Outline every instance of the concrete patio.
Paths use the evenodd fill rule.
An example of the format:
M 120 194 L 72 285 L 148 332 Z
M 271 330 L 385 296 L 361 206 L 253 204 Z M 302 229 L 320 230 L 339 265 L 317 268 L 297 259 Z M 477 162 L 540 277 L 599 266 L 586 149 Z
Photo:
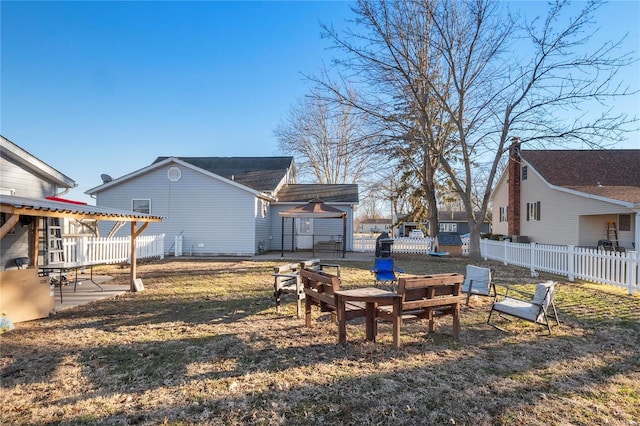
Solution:
M 73 281 L 68 284 L 61 287 L 56 287 L 54 297 L 55 304 L 54 306 L 55 312 L 63 311 L 77 306 L 84 305 L 97 300 L 109 298 L 122 294 L 130 290 L 128 285 L 118 285 L 108 284 L 112 277 L 105 275 L 94 275 L 94 281 L 100 285 L 104 291 L 90 281 L 90 274 L 78 274 L 78 285 L 75 287 Z M 59 294 L 62 290 L 62 302 Z

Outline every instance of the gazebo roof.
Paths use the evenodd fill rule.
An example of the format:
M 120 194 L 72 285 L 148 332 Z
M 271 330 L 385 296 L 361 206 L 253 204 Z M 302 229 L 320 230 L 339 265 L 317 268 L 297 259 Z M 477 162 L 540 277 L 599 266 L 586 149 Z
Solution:
M 322 200 L 315 198 L 305 205 L 299 206 L 280 212 L 279 215 L 283 217 L 302 218 L 343 218 L 347 216 L 347 213 L 341 210 L 325 204 Z

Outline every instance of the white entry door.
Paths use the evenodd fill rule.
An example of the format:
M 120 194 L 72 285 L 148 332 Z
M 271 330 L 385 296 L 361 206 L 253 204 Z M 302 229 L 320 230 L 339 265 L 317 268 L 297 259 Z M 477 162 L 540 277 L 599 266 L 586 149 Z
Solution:
M 309 218 L 298 218 L 297 241 L 297 249 L 313 249 L 313 219 Z

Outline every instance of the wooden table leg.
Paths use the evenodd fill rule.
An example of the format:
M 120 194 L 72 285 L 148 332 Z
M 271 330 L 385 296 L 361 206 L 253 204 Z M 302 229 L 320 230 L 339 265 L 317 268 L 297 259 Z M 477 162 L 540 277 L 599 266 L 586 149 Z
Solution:
M 375 303 L 371 302 L 366 302 L 366 339 L 370 341 L 375 342 Z
M 339 344 L 346 344 L 346 336 L 345 303 L 343 299 L 340 295 L 336 294 L 335 296 L 336 300 L 337 313 L 338 331 L 338 336 Z
M 311 312 L 312 304 L 311 299 L 312 298 L 308 297 L 305 300 L 305 323 L 306 327 L 311 327 Z
M 398 297 L 393 300 L 393 312 L 392 316 L 393 320 L 393 346 L 398 349 L 400 345 L 400 329 L 402 322 L 402 318 L 400 314 L 401 310 L 401 298 Z
M 459 319 L 460 311 L 460 307 L 459 303 L 456 303 L 453 307 L 453 338 L 457 340 L 459 336 L 460 322 L 460 317 Z

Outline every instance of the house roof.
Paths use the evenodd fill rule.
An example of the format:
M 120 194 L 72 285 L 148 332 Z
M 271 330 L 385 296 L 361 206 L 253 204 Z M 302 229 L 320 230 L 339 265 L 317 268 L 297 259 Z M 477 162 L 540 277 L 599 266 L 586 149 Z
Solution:
M 274 191 L 280 183 L 293 163 L 293 157 L 173 157 L 214 174 L 215 174 L 258 191 L 265 192 Z M 153 163 L 154 164 L 172 157 L 158 157 Z
M 268 194 L 269 191 L 263 192 L 236 181 L 234 175 L 229 179 L 217 174 L 175 157 L 168 157 L 153 163 L 143 168 L 113 180 L 106 182 L 99 186 L 89 189 L 84 193 L 92 195 L 130 180 L 156 169 L 172 164 L 184 167 L 218 180 L 223 181 L 231 185 L 254 194 L 259 197 L 274 201 L 274 197 Z M 280 179 L 283 179 L 285 175 L 284 173 L 280 175 Z
M 359 203 L 358 188 L 358 184 L 290 184 L 283 187 L 277 194 L 278 202 L 309 202 L 311 198 L 318 198 L 327 203 Z
M 75 181 L 39 159 L 9 140 L 0 134 L 0 157 L 5 158 L 17 164 L 24 169 L 43 177 L 45 180 L 63 188 L 73 188 L 78 185 Z
M 635 203 L 640 202 L 640 150 L 521 150 L 521 158 L 533 167 L 549 184 L 607 198 Z

